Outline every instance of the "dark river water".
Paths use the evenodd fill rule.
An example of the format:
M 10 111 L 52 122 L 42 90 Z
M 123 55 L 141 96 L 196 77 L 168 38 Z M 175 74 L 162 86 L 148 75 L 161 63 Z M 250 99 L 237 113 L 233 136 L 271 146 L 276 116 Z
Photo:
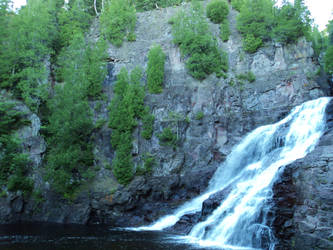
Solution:
M 199 248 L 193 245 L 187 244 L 180 240 L 174 235 L 163 232 L 140 232 L 128 231 L 121 229 L 117 229 L 104 226 L 89 226 L 69 225 L 47 224 L 16 224 L 12 225 L 0 225 L 0 250 L 16 250 L 20 249 L 27 250 L 73 250 L 77 249 L 88 250 L 137 250 L 178 250 L 201 249 L 208 249 L 206 248 Z

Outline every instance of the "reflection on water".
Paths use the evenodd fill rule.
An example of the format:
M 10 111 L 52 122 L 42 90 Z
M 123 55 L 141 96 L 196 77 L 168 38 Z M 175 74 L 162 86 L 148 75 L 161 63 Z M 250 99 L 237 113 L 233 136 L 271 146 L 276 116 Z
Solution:
M 120 229 L 111 229 L 105 226 L 92 226 L 70 225 L 46 224 L 26 224 L 0 225 L 0 250 L 16 250 L 20 249 L 25 250 L 72 250 L 76 249 L 89 250 L 158 250 L 182 250 L 199 249 L 191 245 L 185 244 L 183 241 L 177 240 L 175 235 L 170 234 L 163 232 L 156 232 L 152 231 L 144 232 L 139 232 L 127 231 Z

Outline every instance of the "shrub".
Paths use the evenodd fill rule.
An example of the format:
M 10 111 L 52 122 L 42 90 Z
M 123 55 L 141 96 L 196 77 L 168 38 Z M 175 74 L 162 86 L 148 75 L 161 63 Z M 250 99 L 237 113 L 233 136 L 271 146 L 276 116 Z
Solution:
M 117 146 L 115 158 L 113 159 L 112 164 L 113 172 L 115 176 L 120 184 L 126 185 L 132 180 L 134 173 L 134 168 L 132 160 L 132 136 L 130 132 L 125 132 L 121 134 L 120 138 L 123 142 Z
M 264 41 L 271 39 L 271 31 L 274 23 L 273 4 L 272 0 L 245 0 L 245 1 L 241 8 L 240 13 L 237 19 L 237 27 L 240 32 L 243 36 L 244 50 L 250 53 L 256 52 L 258 48 L 262 46 Z
M 131 0 L 113 0 L 106 3 L 105 9 L 102 13 L 100 17 L 100 24 L 101 34 L 113 44 L 119 47 L 122 45 L 123 41 L 126 36 L 130 39 L 127 40 L 133 40 L 133 33 L 135 28 L 136 22 L 136 13 L 135 8 Z
M 206 13 L 208 18 L 214 23 L 220 23 L 224 21 L 225 20 L 229 13 L 229 7 L 226 1 L 222 0 L 212 0 L 207 6 Z
M 253 82 L 256 80 L 256 77 L 252 71 L 249 71 L 247 75 L 247 80 L 252 83 Z
M 185 1 L 183 0 L 135 0 L 136 9 L 139 11 L 146 11 L 154 9 L 158 7 L 162 8 L 175 5 L 179 5 L 181 3 Z
M 252 71 L 248 71 L 250 72 L 240 74 L 236 76 L 238 78 L 236 79 L 242 80 L 246 80 L 252 83 L 253 82 L 257 79 L 256 78 L 253 72 Z
M 261 38 L 259 37 L 254 37 L 254 35 L 252 34 L 247 34 L 245 38 L 243 41 L 244 51 L 248 52 L 249 53 L 254 53 L 262 46 L 263 42 Z
M 154 155 L 152 155 L 148 153 L 149 154 L 145 154 L 143 158 L 144 163 L 143 166 L 138 166 L 136 170 L 136 174 L 139 175 L 151 175 L 152 173 L 153 166 L 155 165 L 155 159 Z
M 176 134 L 173 132 L 171 128 L 168 127 L 163 129 L 162 133 L 158 134 L 157 136 L 159 139 L 161 145 L 166 146 L 171 146 L 175 147 L 177 143 L 178 139 Z
M 204 115 L 205 114 L 201 111 L 200 111 L 196 113 L 195 118 L 196 120 L 200 120 L 203 119 Z
M 50 113 L 48 119 L 47 132 L 47 136 L 48 149 L 46 159 L 46 179 L 51 182 L 54 189 L 66 198 L 73 199 L 81 183 L 90 179 L 91 175 L 87 174 L 93 165 L 94 158 L 90 138 L 94 128 L 92 120 L 90 108 L 86 96 L 86 89 L 79 82 L 74 85 L 66 82 L 63 87 L 59 85 L 55 90 L 54 98 L 48 102 L 48 106 Z
M 145 113 L 142 118 L 143 126 L 143 130 L 141 134 L 143 138 L 147 140 L 151 139 L 153 132 L 153 127 L 155 118 L 150 112 L 148 108 L 146 108 L 145 111 Z
M 114 91 L 115 95 L 109 107 L 110 112 L 109 113 L 110 116 L 109 125 L 112 129 L 111 140 L 112 145 L 116 150 L 116 155 L 112 162 L 112 166 L 113 172 L 119 183 L 126 185 L 132 180 L 134 173 L 134 166 L 132 160 L 132 134 L 133 130 L 137 125 L 137 119 L 149 114 L 149 112 L 144 109 L 144 97 L 145 95 L 143 86 L 141 86 L 140 81 L 142 77 L 142 70 L 137 67 L 131 73 L 128 77 L 128 72 L 124 67 L 117 76 L 117 80 L 114 87 Z M 147 136 L 148 138 L 149 131 L 147 131 Z
M 227 42 L 229 40 L 230 32 L 229 21 L 226 19 L 221 23 L 220 28 L 220 36 L 223 42 Z
M 106 55 L 106 42 L 101 38 L 96 44 L 86 43 L 83 34 L 77 33 L 72 39 L 69 46 L 62 51 L 58 58 L 58 65 L 60 66 L 58 70 L 58 78 L 69 84 L 75 85 L 78 84 L 83 86 L 82 91 L 85 91 L 84 95 L 93 98 L 97 98 L 102 93 L 102 83 L 106 75 L 106 65 L 105 61 Z
M 174 38 L 174 43 L 180 47 L 181 52 L 184 57 L 188 58 L 186 62 L 186 66 L 191 76 L 197 79 L 202 80 L 210 74 L 214 72 L 218 74 L 222 71 L 228 71 L 228 62 L 226 54 L 222 50 L 218 48 L 217 43 L 210 32 L 206 32 L 209 28 L 208 24 L 205 20 L 201 4 L 196 1 L 192 1 L 192 7 L 188 12 L 180 11 L 173 19 L 173 24 L 172 31 Z
M 238 11 L 240 11 L 243 4 L 244 4 L 244 0 L 231 0 L 231 3 L 232 7 Z
M 325 62 L 325 71 L 330 74 L 333 74 L 333 45 L 332 45 L 330 46 L 329 46 L 326 52 L 324 60 Z
M 147 77 L 147 83 L 148 89 L 150 93 L 160 93 L 162 92 L 162 88 L 164 77 L 164 73 L 165 55 L 160 45 L 156 45 L 150 49 L 148 56 Z
M 309 35 L 311 30 L 311 21 L 309 12 L 302 2 L 303 1 L 297 0 L 299 1 L 295 1 L 295 4 L 288 3 L 284 3 L 282 7 L 277 9 L 275 12 L 275 26 L 272 31 L 272 37 L 276 40 L 282 43 L 291 43 L 296 41 L 300 37 Z
M 6 102 L 0 99 L 0 185 L 6 185 L 9 191 L 16 191 L 21 190 L 21 191 L 30 193 L 33 188 L 33 184 L 31 179 L 27 177 L 28 171 L 28 167 L 30 163 L 29 159 L 27 155 L 22 153 L 20 142 L 13 134 L 15 130 L 19 129 L 23 125 L 27 124 L 26 120 L 22 118 L 26 113 L 19 111 L 15 110 L 15 104 L 13 103 Z

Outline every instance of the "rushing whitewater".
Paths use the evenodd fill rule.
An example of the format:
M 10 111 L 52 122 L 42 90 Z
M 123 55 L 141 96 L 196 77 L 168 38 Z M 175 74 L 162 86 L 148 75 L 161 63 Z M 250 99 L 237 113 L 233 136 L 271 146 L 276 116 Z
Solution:
M 174 225 L 184 214 L 191 214 L 201 211 L 202 203 L 212 194 L 222 190 L 229 190 L 227 196 L 215 210 L 204 220 L 195 225 L 186 239 L 191 242 L 203 245 L 213 245 L 231 249 L 250 249 L 257 248 L 274 249 L 275 241 L 267 221 L 267 214 L 270 209 L 270 201 L 273 195 L 272 188 L 275 181 L 283 170 L 284 166 L 304 156 L 314 148 L 325 129 L 325 108 L 331 98 L 321 98 L 303 104 L 294 108 L 288 116 L 275 124 L 259 127 L 245 137 L 233 150 L 226 160 L 218 169 L 211 180 L 208 188 L 205 193 L 180 207 L 174 214 L 166 216 L 149 226 L 138 228 L 142 230 L 160 230 Z

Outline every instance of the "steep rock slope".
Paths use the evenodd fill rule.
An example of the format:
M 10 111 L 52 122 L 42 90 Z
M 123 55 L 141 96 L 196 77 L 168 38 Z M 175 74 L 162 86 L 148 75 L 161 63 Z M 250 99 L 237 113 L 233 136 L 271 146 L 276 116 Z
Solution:
M 276 217 L 273 224 L 279 243 L 277 249 L 333 249 L 333 161 L 333 156 L 332 152 L 333 142 L 333 103 L 332 100 L 326 110 L 327 116 L 327 131 L 321 138 L 319 143 L 315 149 L 305 157 L 287 166 L 279 181 L 275 185 L 274 189 L 275 193 L 275 205 L 274 209 Z
M 171 26 L 167 22 L 179 9 L 188 7 L 183 5 L 138 14 L 138 21 L 135 32 L 137 38 L 135 42 L 125 42 L 120 49 L 110 45 L 108 52 L 109 56 L 108 75 L 103 87 L 108 100 L 102 103 L 90 103 L 95 107 L 100 104 L 99 112 L 94 114 L 94 120 L 108 119 L 108 103 L 113 95 L 113 86 L 117 75 L 123 66 L 130 70 L 137 66 L 146 68 L 148 51 L 153 44 L 160 44 L 167 56 L 165 71 L 164 91 L 160 94 L 148 94 L 145 101 L 155 116 L 154 133 L 152 139 L 148 141 L 140 137 L 141 124 L 135 131 L 134 149 L 132 153 L 135 163 L 139 161 L 140 156 L 147 151 L 155 155 L 156 163 L 151 177 L 137 176 L 126 188 L 119 185 L 108 167 L 112 162 L 114 151 L 110 143 L 111 130 L 105 125 L 95 136 L 95 152 L 96 164 L 101 167 L 92 183 L 85 184 L 76 200 L 69 202 L 63 199 L 53 192 L 47 183 L 43 183 L 38 175 L 33 178 L 38 182 L 45 201 L 37 203 L 32 200 L 25 200 L 19 194 L 14 197 L 0 198 L 1 206 L 0 217 L 2 223 L 23 220 L 44 221 L 66 223 L 106 223 L 120 226 L 137 225 L 148 223 L 160 216 L 169 212 L 180 204 L 203 191 L 215 170 L 238 141 L 247 133 L 258 126 L 275 122 L 283 117 L 295 106 L 305 101 L 327 95 L 328 88 L 324 83 L 318 84 L 313 76 L 319 67 L 313 62 L 313 51 L 310 43 L 301 38 L 297 44 L 285 46 L 278 44 L 269 44 L 254 54 L 250 55 L 243 52 L 240 36 L 236 30 L 236 11 L 231 10 L 229 16 L 232 32 L 229 42 L 223 43 L 218 39 L 219 45 L 228 53 L 229 61 L 228 79 L 217 78 L 213 75 L 200 82 L 187 75 L 184 62 L 179 50 L 172 42 Z M 157 136 L 166 127 L 170 127 L 177 131 L 179 145 L 175 148 L 160 145 Z M 237 75 L 251 71 L 257 76 L 255 82 L 249 83 L 237 81 Z M 93 40 L 98 36 L 97 22 L 90 35 Z M 219 30 L 217 25 L 211 24 L 211 31 L 218 37 Z M 202 119 L 195 119 L 199 112 L 203 113 Z M 41 150 L 38 155 L 43 155 Z

